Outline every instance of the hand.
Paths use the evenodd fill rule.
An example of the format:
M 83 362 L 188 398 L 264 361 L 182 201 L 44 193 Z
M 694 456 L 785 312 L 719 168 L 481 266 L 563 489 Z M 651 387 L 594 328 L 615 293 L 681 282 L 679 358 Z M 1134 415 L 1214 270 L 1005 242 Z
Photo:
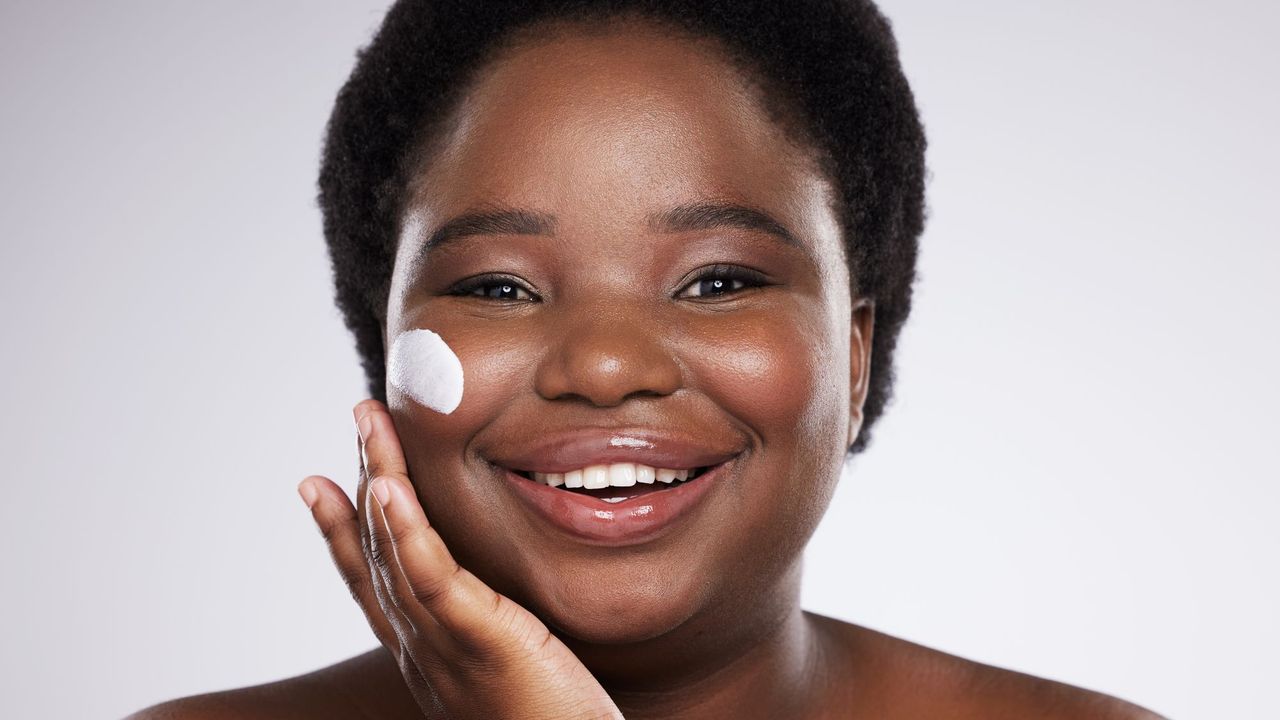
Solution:
M 529 611 L 491 588 L 457 564 L 430 523 L 414 492 L 391 416 L 383 404 L 369 399 L 355 406 L 362 461 L 355 509 L 341 487 L 323 476 L 309 476 L 297 488 L 309 506 L 342 577 L 379 640 L 397 660 L 407 685 L 428 719 L 463 718 L 546 720 L 622 718 L 618 708 L 578 658 Z

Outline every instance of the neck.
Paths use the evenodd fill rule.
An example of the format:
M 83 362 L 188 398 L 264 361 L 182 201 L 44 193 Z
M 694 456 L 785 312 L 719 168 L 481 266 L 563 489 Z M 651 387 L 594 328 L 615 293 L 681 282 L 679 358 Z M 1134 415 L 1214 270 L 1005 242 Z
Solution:
M 650 718 L 803 717 L 821 703 L 819 689 L 826 679 L 821 670 L 822 636 L 799 605 L 800 565 L 798 561 L 777 584 L 752 596 L 759 601 L 730 603 L 706 609 L 663 636 L 624 646 L 583 645 L 571 642 L 570 647 L 611 695 L 627 720 Z

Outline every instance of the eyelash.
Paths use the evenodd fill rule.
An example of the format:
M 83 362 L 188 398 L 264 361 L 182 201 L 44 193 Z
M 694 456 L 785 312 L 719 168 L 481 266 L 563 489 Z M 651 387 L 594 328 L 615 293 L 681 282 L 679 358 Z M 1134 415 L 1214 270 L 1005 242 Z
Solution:
M 711 280 L 721 280 L 728 281 L 731 289 L 734 281 L 743 282 L 745 287 L 732 289 L 713 295 L 701 295 L 696 298 L 711 297 L 720 297 L 747 289 L 768 284 L 767 279 L 762 273 L 741 266 L 719 265 L 711 266 L 694 277 L 685 287 Z M 486 291 L 483 296 L 475 295 L 476 290 L 503 285 L 533 295 L 530 291 L 521 284 L 508 276 L 491 274 L 479 276 L 463 281 L 449 290 L 446 294 L 465 297 L 472 296 L 495 300 L 499 302 L 525 302 L 517 299 L 499 298 L 490 298 Z
M 474 290 L 502 285 L 508 286 L 514 289 L 529 292 L 523 285 L 506 276 L 498 275 L 482 275 L 461 282 L 449 290 L 446 294 L 466 297 L 474 295 Z M 501 302 L 518 302 L 520 301 L 501 298 L 489 298 L 486 292 L 482 299 L 492 299 Z
M 728 281 L 730 289 L 718 295 L 712 295 L 709 297 L 719 297 L 754 287 L 759 287 L 769 284 L 766 276 L 759 272 L 741 266 L 716 264 L 699 273 L 686 287 L 711 280 L 723 280 Z M 744 287 L 732 290 L 732 283 L 735 281 L 743 282 Z

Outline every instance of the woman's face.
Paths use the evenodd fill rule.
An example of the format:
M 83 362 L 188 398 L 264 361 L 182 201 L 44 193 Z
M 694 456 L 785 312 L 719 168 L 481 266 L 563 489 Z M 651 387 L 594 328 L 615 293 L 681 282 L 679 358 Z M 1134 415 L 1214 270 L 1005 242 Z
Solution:
M 607 33 L 572 33 L 508 49 L 479 76 L 448 125 L 406 208 L 388 307 L 386 345 L 407 329 L 426 328 L 438 333 L 458 354 L 466 374 L 462 403 L 446 416 L 387 388 L 411 474 L 429 517 L 462 565 L 566 634 L 585 642 L 634 642 L 656 637 L 689 621 L 734 623 L 794 579 L 802 549 L 829 502 L 848 445 L 860 425 L 870 346 L 871 308 L 853 305 L 831 187 L 802 151 L 785 139 L 741 77 L 712 47 L 633 24 Z M 644 526 L 644 501 L 628 501 L 632 525 L 621 534 L 575 533 L 533 508 L 524 478 L 506 472 L 577 431 L 593 428 L 623 438 L 613 444 L 642 450 L 648 434 L 726 462 L 715 474 L 651 494 L 650 512 L 663 520 Z M 542 220 L 541 227 L 477 227 L 427 249 L 425 241 L 447 222 L 467 212 L 518 209 Z M 739 213 L 690 212 L 662 221 L 671 209 L 700 203 L 741 205 L 767 214 L 793 241 Z M 698 278 L 716 265 L 755 270 L 755 279 Z M 699 481 L 705 485 L 674 513 L 664 494 L 689 491 Z M 459 289 L 460 282 L 496 273 L 502 278 Z

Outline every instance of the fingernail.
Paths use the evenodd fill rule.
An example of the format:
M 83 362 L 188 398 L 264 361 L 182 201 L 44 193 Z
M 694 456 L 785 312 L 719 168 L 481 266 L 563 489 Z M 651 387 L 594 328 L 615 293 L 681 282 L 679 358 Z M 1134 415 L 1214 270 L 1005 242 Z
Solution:
M 389 497 L 390 493 L 389 482 L 384 478 L 376 478 L 371 484 L 371 490 L 380 506 L 386 507 L 389 502 Z
M 318 499 L 318 493 L 314 487 L 309 481 L 304 479 L 298 486 L 297 491 L 308 508 L 311 509 Z

